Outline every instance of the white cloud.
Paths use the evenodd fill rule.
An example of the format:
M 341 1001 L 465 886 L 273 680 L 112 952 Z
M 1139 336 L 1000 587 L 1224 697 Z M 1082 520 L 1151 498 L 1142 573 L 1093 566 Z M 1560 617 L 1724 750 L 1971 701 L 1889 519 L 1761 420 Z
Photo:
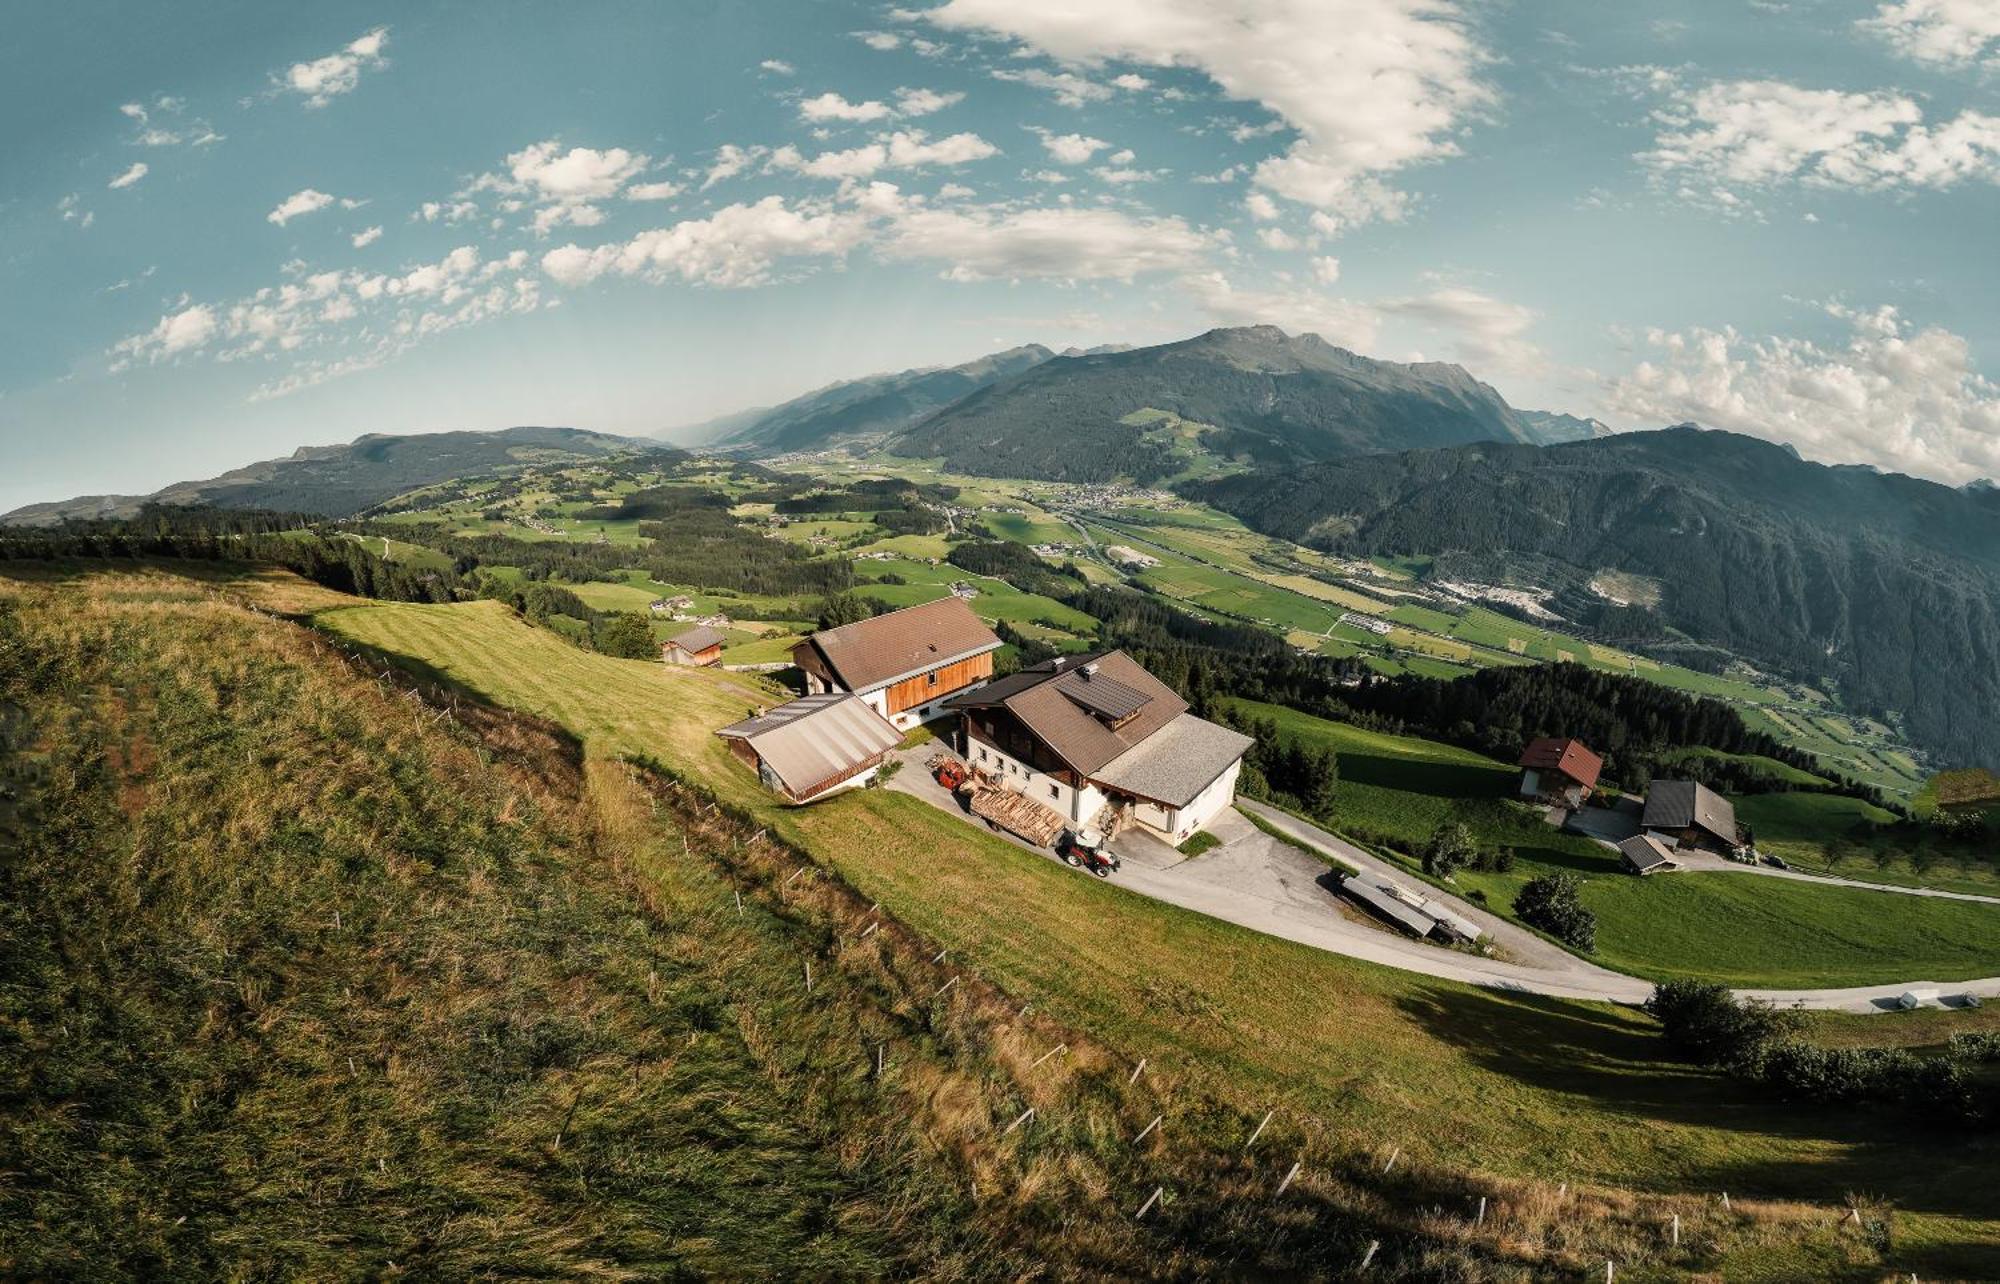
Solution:
M 1040 134 L 1043 146 L 1054 160 L 1063 164 L 1077 165 L 1088 162 L 1097 151 L 1112 146 L 1103 140 L 1077 133 L 1056 134 L 1041 129 Z
M 772 151 L 769 162 L 771 168 L 798 172 L 814 177 L 846 180 L 866 178 L 884 170 L 924 168 L 932 165 L 955 166 L 997 155 L 997 148 L 975 134 L 967 132 L 932 140 L 921 130 L 899 131 L 862 146 L 846 150 L 825 152 L 808 159 L 790 144 Z
M 478 216 L 480 208 L 473 201 L 459 201 L 449 202 L 427 201 L 420 205 L 418 215 L 425 222 L 459 223 Z
M 931 114 L 962 101 L 966 95 L 961 92 L 940 92 L 925 88 L 900 88 L 897 92 L 896 112 L 903 116 L 918 116 Z
M 279 226 L 285 226 L 291 219 L 318 212 L 334 204 L 336 198 L 328 194 L 314 189 L 309 188 L 298 191 L 281 202 L 267 214 L 267 221 Z
M 759 65 L 763 71 L 777 75 L 790 76 L 795 74 L 796 69 L 794 65 L 787 61 L 779 59 L 765 59 Z
M 88 229 L 94 222 L 94 212 L 82 208 L 79 193 L 70 193 L 59 200 L 56 207 L 62 221 L 76 223 L 80 229 Z
M 1070 175 L 1060 171 L 1051 169 L 1043 169 L 1025 174 L 1029 181 L 1047 184 L 1063 184 L 1070 181 Z
M 1132 73 L 1126 73 L 1114 77 L 1110 82 L 1114 87 L 1132 92 L 1140 91 L 1150 87 L 1152 82 L 1145 77 Z
M 514 183 L 544 201 L 570 203 L 602 199 L 616 195 L 622 186 L 645 167 L 649 158 L 622 148 L 596 149 L 575 146 L 564 152 L 558 142 L 549 139 L 508 155 L 506 159 Z
M 115 368 L 122 368 L 141 358 L 150 363 L 168 359 L 207 345 L 219 329 L 215 311 L 207 305 L 195 305 L 161 317 L 152 331 L 123 340 L 113 348 Z
M 1453 356 L 1483 376 L 1495 370 L 1518 374 L 1534 374 L 1546 368 L 1547 358 L 1527 336 L 1538 316 L 1534 310 L 1463 286 L 1446 285 L 1422 295 L 1381 300 L 1372 305 L 1384 316 L 1410 319 L 1444 334 L 1451 346 Z
M 840 94 L 830 91 L 802 101 L 799 105 L 800 116 L 805 120 L 812 122 L 842 121 L 847 122 L 869 122 L 884 119 L 892 114 L 892 110 L 885 104 L 877 100 L 868 100 L 858 103 L 849 102 Z
M 1051 93 L 1060 105 L 1072 108 L 1080 108 L 1090 103 L 1105 100 L 1115 96 L 1112 89 L 1073 72 L 1052 72 L 1042 68 L 1013 69 L 1001 68 L 991 72 L 995 79 L 1022 84 Z
M 714 160 L 705 175 L 701 188 L 705 190 L 740 173 L 765 153 L 761 145 L 747 148 L 732 144 L 724 144 L 717 150 Z
M 1312 268 L 1315 279 L 1323 285 L 1333 285 L 1340 279 L 1341 263 L 1337 257 L 1327 256 L 1318 256 L 1312 259 Z
M 681 186 L 670 181 L 660 181 L 650 183 L 634 184 L 625 191 L 625 198 L 632 201 L 661 201 L 670 199 L 681 192 Z
M 818 204 L 787 205 L 781 197 L 769 196 L 753 204 L 732 204 L 708 216 L 641 233 L 627 241 L 586 249 L 570 243 L 542 256 L 541 269 L 561 285 L 577 286 L 610 274 L 660 281 L 677 278 L 693 284 L 739 288 L 768 284 L 784 260 L 840 258 L 863 240 L 868 230 L 868 216 L 858 211 L 837 210 Z
M 1649 331 L 1645 341 L 1658 354 L 1607 385 L 1606 408 L 1647 424 L 1693 421 L 1790 444 L 1809 457 L 1825 462 L 1862 462 L 1953 483 L 2000 475 L 2000 386 L 1976 373 L 1965 338 L 1938 327 L 1916 329 L 1889 306 L 1870 312 L 1831 306 L 1825 310 L 1850 329 L 1845 344 L 1780 337 L 1753 339 L 1732 330 Z
M 364 248 L 380 239 L 384 231 L 383 226 L 375 225 L 351 236 L 351 242 L 354 248 L 359 249 Z
M 1259 102 L 1300 132 L 1286 152 L 1260 162 L 1255 180 L 1272 193 L 1328 211 L 1346 223 L 1402 216 L 1409 199 L 1383 180 L 1410 167 L 1457 154 L 1460 129 L 1495 99 L 1476 74 L 1486 59 L 1452 0 L 1123 0 L 1081 7 L 1067 0 L 950 0 L 924 16 L 946 28 L 1003 33 L 1069 66 L 1088 66 L 1112 59 L 1158 67 L 1192 67 L 1205 73 L 1233 98 Z
M 158 112 L 167 117 L 179 117 L 185 108 L 184 100 L 166 95 L 160 95 L 155 98 L 151 109 L 139 102 L 123 103 L 118 110 L 135 124 L 135 132 L 130 140 L 135 146 L 160 147 L 180 145 L 203 146 L 211 145 L 224 139 L 208 122 L 200 119 L 166 122 L 156 119 L 153 113 Z
M 1244 206 L 1253 219 L 1266 222 L 1276 220 L 1280 213 L 1278 206 L 1266 193 L 1254 191 L 1245 196 Z
M 143 162 L 136 162 L 127 169 L 109 181 L 107 187 L 114 190 L 129 187 L 143 179 L 149 171 L 149 166 Z
M 1126 185 L 1156 181 L 1165 175 L 1168 171 L 1153 171 L 1121 166 L 1100 166 L 1091 172 L 1103 182 L 1114 185 Z
M 934 260 L 946 263 L 945 277 L 961 281 L 1043 278 L 1063 280 L 1130 280 L 1143 274 L 1191 269 L 1216 241 L 1177 218 L 1137 218 L 1107 208 L 1004 209 L 1000 208 L 932 209 L 911 204 L 898 210 L 880 251 L 888 258 Z
M 1885 40 L 1900 55 L 1919 62 L 1949 68 L 1983 63 L 1989 67 L 2000 67 L 2000 5 L 1991 0 L 1902 0 L 1880 4 L 1875 15 L 1856 24 L 1862 29 Z
M 282 371 L 252 393 L 252 401 L 275 397 L 385 362 L 434 335 L 501 315 L 532 311 L 541 306 L 540 287 L 524 250 L 486 261 L 473 246 L 460 246 L 441 259 L 392 274 L 347 270 L 313 271 L 302 263 L 287 265 L 285 281 L 226 304 L 194 304 L 163 316 L 153 329 L 115 344 L 111 351 L 114 371 L 200 352 L 220 362 L 268 361 Z
M 894 33 L 878 31 L 863 31 L 854 33 L 855 37 L 872 49 L 885 52 L 899 48 L 903 42 L 902 37 Z
M 304 96 L 309 107 L 324 107 L 335 97 L 356 89 L 363 70 L 379 68 L 387 64 L 382 52 L 388 43 L 387 28 L 377 28 L 356 39 L 337 52 L 311 61 L 293 64 L 280 81 L 283 88 Z
M 1944 124 L 1928 124 L 1917 101 L 1897 93 L 1858 93 L 1811 89 L 1776 81 L 1734 81 L 1678 92 L 1656 116 L 1663 126 L 1654 148 L 1639 157 L 1657 176 L 1680 176 L 1721 190 L 1794 182 L 1818 187 L 1869 190 L 1950 187 L 1964 180 L 2000 182 L 2000 118 L 1966 110 Z
M 1298 240 L 1289 233 L 1278 227 L 1269 226 L 1258 229 L 1257 236 L 1261 243 L 1271 250 L 1283 252 L 1297 250 L 1300 246 Z

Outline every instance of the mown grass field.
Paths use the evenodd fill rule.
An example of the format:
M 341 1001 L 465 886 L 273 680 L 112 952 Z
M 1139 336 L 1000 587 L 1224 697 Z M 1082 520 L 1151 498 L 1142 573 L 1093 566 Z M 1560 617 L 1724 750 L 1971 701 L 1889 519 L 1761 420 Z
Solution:
M 1865 881 L 1927 887 L 1989 895 L 2000 894 L 2000 865 L 1989 845 L 1976 844 L 1968 850 L 1945 845 L 1914 851 L 1874 829 L 1894 819 L 1892 814 L 1860 800 L 1837 795 L 1782 793 L 1749 796 L 1738 800 L 1738 816 L 1752 827 L 1759 849 L 1779 856 L 1798 869 Z
M 1642 879 L 1623 873 L 1615 853 L 1593 841 L 1551 829 L 1526 809 L 1507 802 L 1519 780 L 1517 770 L 1452 747 L 1371 732 L 1271 705 L 1238 700 L 1243 711 L 1275 721 L 1281 734 L 1334 749 L 1339 756 L 1342 780 L 1330 823 L 1388 841 L 1393 855 L 1413 854 L 1440 823 L 1462 820 L 1488 845 L 1513 850 L 1518 864 L 1510 873 L 1461 871 L 1455 881 L 1463 893 L 1482 893 L 1489 908 L 1508 914 L 1520 886 L 1539 874 L 1563 869 L 1586 877 L 1583 901 L 1598 917 L 1596 962 L 1653 980 L 1685 976 L 1749 988 L 1812 988 L 1979 978 L 2000 974 L 2000 906 L 1936 900 L 1733 873 L 1695 872 Z
M 1931 1140 L 1896 1122 L 1771 1104 L 1713 1076 L 1672 1065 L 1642 1017 L 1612 1009 L 1480 992 L 1331 956 L 1151 902 L 1028 855 L 902 794 L 866 790 L 806 810 L 775 809 L 708 732 L 740 714 L 752 691 L 732 675 L 662 673 L 659 666 L 583 654 L 485 604 L 449 608 L 381 604 L 323 612 L 324 627 L 508 705 L 545 713 L 579 734 L 591 754 L 650 753 L 696 775 L 817 853 L 887 909 L 961 952 L 965 961 L 1021 998 L 1244 1109 L 1303 1111 L 1370 1143 L 1401 1145 L 1406 1155 L 1506 1173 L 1652 1189 L 1759 1191 L 1824 1198 L 1856 1188 L 1885 1193 L 1901 1206 L 1900 1241 L 1934 1262 L 1978 1262 L 2000 1247 L 2000 1197 L 1976 1177 L 1992 1154 L 1984 1142 Z M 1439 772 L 1491 771 L 1451 751 L 1437 751 Z

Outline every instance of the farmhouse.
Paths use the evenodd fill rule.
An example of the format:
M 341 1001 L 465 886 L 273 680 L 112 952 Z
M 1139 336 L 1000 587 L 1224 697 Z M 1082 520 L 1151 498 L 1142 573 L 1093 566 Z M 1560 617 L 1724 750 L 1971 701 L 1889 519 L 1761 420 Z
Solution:
M 663 644 L 661 649 L 663 661 L 671 665 L 706 666 L 719 663 L 725 636 L 714 628 L 706 625 L 699 625 L 675 635 Z
M 902 736 L 866 701 L 846 692 L 809 695 L 716 731 L 737 758 L 757 772 L 761 784 L 794 803 L 810 802 L 844 788 L 865 784 Z
M 906 730 L 936 715 L 946 698 L 984 683 L 993 673 L 993 654 L 1003 644 L 959 597 L 951 596 L 812 635 L 793 647 L 793 660 L 804 673 L 807 693 L 848 692 L 860 697 L 896 727 Z
M 1523 769 L 1519 792 L 1521 797 L 1573 809 L 1581 806 L 1595 788 L 1602 770 L 1602 759 L 1578 739 L 1549 737 L 1535 740 L 1526 747 L 1519 761 Z
M 1660 872 L 1669 872 L 1678 868 L 1669 850 L 1657 839 L 1650 834 L 1640 832 L 1617 843 L 1623 866 L 1631 873 L 1642 876 Z
M 1696 781 L 1654 781 L 1649 791 L 1641 818 L 1642 828 L 1651 834 L 1673 840 L 1674 844 L 1717 850 L 1726 853 L 1734 852 L 1744 845 L 1736 823 L 1733 807 L 1729 801 Z
M 1091 657 L 1058 657 L 951 699 L 947 706 L 961 714 L 960 746 L 968 762 L 1064 816 L 1080 832 L 1093 827 L 1109 835 L 1135 823 L 1177 845 L 1231 804 L 1243 756 L 1253 739 L 1190 714 L 1183 699 L 1120 650 Z

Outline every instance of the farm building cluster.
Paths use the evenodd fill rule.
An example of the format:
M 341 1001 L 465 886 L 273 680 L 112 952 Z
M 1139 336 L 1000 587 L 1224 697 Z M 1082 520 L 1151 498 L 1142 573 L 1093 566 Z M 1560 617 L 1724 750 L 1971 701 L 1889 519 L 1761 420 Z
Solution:
M 717 732 L 769 789 L 799 804 L 873 779 L 906 732 L 926 723 L 961 757 L 954 772 L 968 792 L 968 810 L 1044 847 L 1060 832 L 1093 847 L 1133 827 L 1177 845 L 1230 807 L 1250 737 L 1193 715 L 1183 699 L 1123 651 L 1053 659 L 995 679 L 994 660 L 1003 643 L 960 596 L 952 596 L 810 635 L 792 649 L 806 695 Z
M 1681 869 L 1680 854 L 1703 852 L 1739 860 L 1752 859 L 1749 840 L 1738 825 L 1732 803 L 1700 782 L 1689 780 L 1653 780 L 1642 801 L 1618 796 L 1605 806 L 1593 806 L 1603 765 L 1601 757 L 1575 738 L 1541 738 L 1530 743 L 1520 757 L 1520 798 L 1556 809 L 1568 827 L 1616 847 L 1627 870 L 1640 876 Z

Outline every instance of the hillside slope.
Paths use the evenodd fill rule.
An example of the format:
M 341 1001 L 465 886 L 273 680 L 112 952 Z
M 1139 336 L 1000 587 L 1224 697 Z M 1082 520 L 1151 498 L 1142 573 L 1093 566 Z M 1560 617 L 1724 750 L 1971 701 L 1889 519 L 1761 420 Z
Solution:
M 1849 706 L 1878 717 L 1899 711 L 1914 741 L 1959 763 L 2000 763 L 2000 511 L 1975 493 L 1867 469 L 1813 464 L 1762 440 L 1684 427 L 1541 448 L 1487 444 L 1367 458 L 1191 486 L 1189 491 L 1268 533 L 1348 554 L 1435 554 L 1440 574 L 1489 579 L 1515 574 L 1567 591 L 1558 608 L 1587 623 L 1594 614 L 1645 637 L 1649 617 L 1654 651 L 1670 641 L 1659 625 L 1841 692 Z M 1585 586 L 1605 569 L 1654 580 L 1662 593 L 1656 614 L 1612 609 Z
M 718 447 L 744 447 L 768 454 L 818 448 L 852 438 L 902 429 L 925 415 L 968 394 L 1047 361 L 1056 354 L 1037 343 L 993 353 L 952 367 L 914 369 L 838 382 L 774 407 L 715 420 L 713 432 L 703 433 L 700 425 L 684 431 L 687 439 Z
M 1253 462 L 1286 465 L 1370 452 L 1481 441 L 1535 441 L 1586 430 L 1585 421 L 1545 416 L 1530 420 L 1461 368 L 1443 363 L 1405 364 L 1373 360 L 1328 344 L 1315 335 L 1291 336 L 1271 325 L 1213 330 L 1185 341 L 1118 352 L 1058 357 L 971 394 L 906 430 L 891 445 L 901 455 L 943 458 L 948 469 L 972 474 L 1096 482 L 1127 476 L 1146 482 L 1175 473 L 1184 463 L 1175 445 L 1126 420 L 1137 412 L 1154 409 L 1211 429 L 1201 446 L 1214 454 Z
M 367 434 L 343 445 L 300 448 L 287 458 L 257 462 L 210 479 L 177 483 L 147 496 L 94 496 L 27 506 L 0 516 L 0 524 L 52 525 L 67 518 L 124 518 L 135 516 L 144 502 L 182 505 L 203 504 L 227 508 L 260 508 L 346 517 L 412 489 L 456 478 L 497 473 L 531 463 L 597 459 L 662 448 L 656 443 L 563 427 L 520 427 L 488 432 L 461 431 L 402 435 Z

